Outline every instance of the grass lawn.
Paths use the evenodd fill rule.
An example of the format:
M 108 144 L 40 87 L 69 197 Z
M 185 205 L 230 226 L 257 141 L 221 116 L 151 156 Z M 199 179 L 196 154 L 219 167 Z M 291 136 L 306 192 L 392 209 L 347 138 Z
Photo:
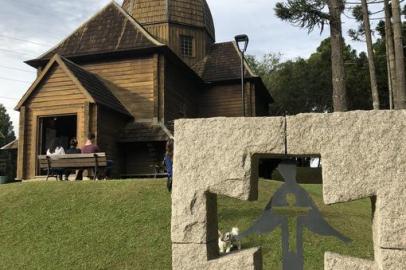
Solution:
M 163 181 L 126 181 L 86 182 L 52 182 L 20 183 L 0 186 L 0 269 L 53 269 L 153 269 L 170 269 L 171 263 L 170 228 L 170 198 Z M 322 269 L 323 261 L 323 253 L 327 250 L 369 259 L 373 258 L 370 206 L 369 200 L 365 200 L 333 206 L 323 206 L 321 198 L 321 185 L 304 185 L 332 226 L 354 240 L 348 246 L 333 238 L 316 236 L 305 230 L 305 269 Z M 243 231 L 259 216 L 272 194 L 280 184 L 272 181 L 260 181 L 260 196 L 258 202 L 243 202 L 223 197 L 219 197 L 219 221 L 221 230 L 228 229 L 233 226 L 237 226 Z M 250 237 L 243 241 L 243 248 L 258 246 L 263 247 L 265 269 L 281 269 L 280 230 L 276 231 L 269 235 Z

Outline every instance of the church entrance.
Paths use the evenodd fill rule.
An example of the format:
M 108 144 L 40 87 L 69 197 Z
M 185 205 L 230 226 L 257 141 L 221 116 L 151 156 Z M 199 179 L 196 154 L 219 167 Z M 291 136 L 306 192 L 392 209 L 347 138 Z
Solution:
M 39 117 L 38 143 L 38 155 L 45 155 L 47 151 L 55 140 L 58 139 L 62 145 L 65 150 L 69 148 L 69 141 L 73 138 L 77 138 L 77 115 L 76 114 L 72 115 L 67 115 L 47 117 Z M 47 172 L 40 171 L 37 167 L 37 175 L 43 175 Z

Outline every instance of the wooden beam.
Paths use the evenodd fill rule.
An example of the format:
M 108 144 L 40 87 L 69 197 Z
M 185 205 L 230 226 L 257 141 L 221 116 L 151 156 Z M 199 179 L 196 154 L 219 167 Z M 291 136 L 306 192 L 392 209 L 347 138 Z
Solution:
M 160 121 L 159 120 L 159 97 L 160 75 L 159 73 L 160 69 L 159 64 L 160 66 L 159 59 L 159 54 L 155 54 L 153 58 L 153 120 L 156 122 Z
M 82 138 L 85 138 L 90 132 L 90 124 L 91 126 L 90 119 L 91 115 L 90 114 L 90 103 L 88 102 L 86 102 L 84 106 L 84 133 L 86 134 L 80 135 L 80 134 L 78 135 Z M 81 142 L 79 143 L 85 143 L 83 142 L 85 141 Z
M 256 115 L 256 87 L 255 83 L 251 82 L 250 81 L 251 99 L 251 116 L 255 117 Z
M 24 169 L 25 165 L 26 165 L 24 161 L 25 153 L 25 137 L 26 117 L 26 106 L 22 106 L 18 109 L 20 109 L 19 128 L 19 136 L 18 147 L 17 168 L 17 179 L 20 180 L 24 179 Z
M 163 123 L 164 121 L 164 107 L 165 83 L 165 66 L 166 64 L 164 55 L 161 54 L 159 57 L 159 93 L 158 97 L 159 101 L 159 107 L 158 105 L 159 112 L 158 116 L 159 118 L 158 120 Z

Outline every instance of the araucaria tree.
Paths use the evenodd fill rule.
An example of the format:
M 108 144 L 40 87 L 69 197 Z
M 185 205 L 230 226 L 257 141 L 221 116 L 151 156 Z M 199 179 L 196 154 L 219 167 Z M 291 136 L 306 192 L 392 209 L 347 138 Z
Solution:
M 344 59 L 343 53 L 344 43 L 342 32 L 342 26 L 341 15 L 345 8 L 345 4 L 343 0 L 288 0 L 284 2 L 278 2 L 275 7 L 276 15 L 281 19 L 303 28 L 307 28 L 309 32 L 313 31 L 316 26 L 323 32 L 325 24 L 330 26 L 332 72 L 333 100 L 333 105 L 334 111 L 345 111 L 348 109 L 346 87 L 345 82 Z M 327 6 L 328 12 L 325 11 Z
M 393 109 L 395 101 L 398 101 L 399 91 L 397 85 L 398 85 L 396 76 L 395 54 L 393 34 L 391 19 L 392 17 L 391 7 L 389 1 L 390 0 L 384 0 L 384 10 L 385 14 L 384 31 L 383 33 L 385 38 L 386 57 L 387 61 L 388 79 L 388 86 L 390 98 L 390 109 Z
M 351 29 L 349 32 L 350 37 L 354 40 L 361 40 L 360 36 L 364 36 L 367 47 L 369 68 L 370 78 L 370 84 L 372 96 L 373 105 L 373 109 L 379 110 L 380 106 L 378 87 L 376 75 L 376 70 L 375 66 L 372 36 L 370 24 L 368 5 L 366 0 L 361 0 L 361 5 L 357 6 L 353 8 L 353 15 L 357 21 L 361 23 L 359 29 L 355 30 Z

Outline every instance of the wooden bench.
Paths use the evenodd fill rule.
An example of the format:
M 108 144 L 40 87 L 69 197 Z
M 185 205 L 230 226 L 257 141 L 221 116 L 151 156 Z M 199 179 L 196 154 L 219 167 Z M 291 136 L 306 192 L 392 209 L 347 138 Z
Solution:
M 95 180 L 98 180 L 98 173 L 100 168 L 107 168 L 107 158 L 105 153 L 96 153 L 94 154 L 70 154 L 55 156 L 50 156 L 42 155 L 38 156 L 39 164 L 40 169 L 47 169 L 47 176 L 46 181 L 50 177 L 59 177 L 53 173 L 53 169 L 61 169 L 82 170 L 86 169 L 93 170 Z

